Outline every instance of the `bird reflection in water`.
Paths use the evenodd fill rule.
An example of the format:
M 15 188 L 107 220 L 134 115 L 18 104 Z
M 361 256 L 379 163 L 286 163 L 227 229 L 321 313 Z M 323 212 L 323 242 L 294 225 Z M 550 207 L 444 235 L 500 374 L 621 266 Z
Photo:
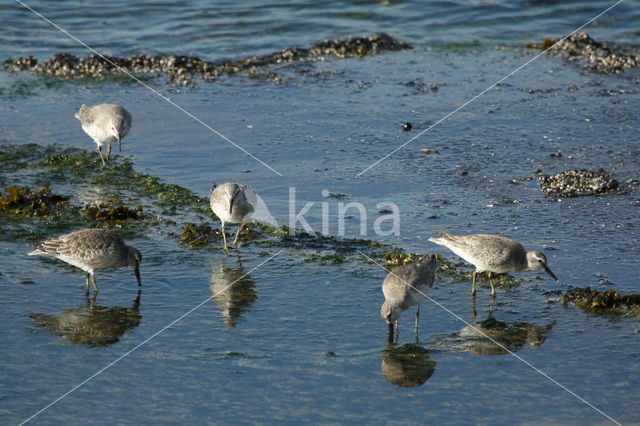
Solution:
M 240 258 L 238 257 L 236 266 L 229 266 L 225 265 L 226 258 L 222 260 L 222 264 L 213 267 L 214 271 L 211 277 L 210 284 L 210 289 L 213 300 L 215 300 L 225 319 L 226 327 L 235 327 L 244 312 L 257 300 L 258 296 L 255 287 L 255 283 L 248 274 L 245 273 Z
M 402 387 L 415 387 L 420 386 L 428 380 L 435 370 L 436 362 L 428 354 L 427 350 L 419 346 L 409 343 L 400 347 L 390 344 L 381 351 L 382 363 L 381 371 L 386 380 L 394 385 Z
M 140 324 L 142 317 L 139 312 L 141 293 L 140 289 L 131 307 L 108 307 L 95 304 L 95 294 L 92 299 L 87 298 L 86 306 L 68 309 L 58 316 L 39 314 L 30 315 L 37 327 L 48 329 L 50 333 L 57 335 L 75 344 L 80 344 L 93 347 L 100 346 L 106 346 L 116 343 L 128 331 L 136 327 Z
M 524 322 L 508 322 L 496 320 L 491 313 L 485 320 L 466 326 L 452 336 L 441 340 L 440 344 L 471 353 L 481 355 L 495 355 L 504 354 L 520 349 L 525 343 L 533 347 L 540 347 L 546 339 L 548 333 L 555 324 L 555 322 L 543 327 Z

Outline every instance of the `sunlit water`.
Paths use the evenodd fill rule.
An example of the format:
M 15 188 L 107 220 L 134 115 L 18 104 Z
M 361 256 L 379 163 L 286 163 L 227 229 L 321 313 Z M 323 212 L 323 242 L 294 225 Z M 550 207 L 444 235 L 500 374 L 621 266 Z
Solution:
M 123 156 L 133 157 L 136 169 L 207 195 L 212 182 L 237 181 L 252 185 L 281 224 L 289 225 L 290 188 L 296 188 L 295 212 L 315 201 L 305 218 L 316 231 L 322 230 L 322 208 L 329 212 L 328 234 L 339 235 L 338 203 L 361 202 L 366 208 L 366 237 L 420 253 L 443 251 L 426 240 L 434 228 L 457 233 L 489 232 L 516 238 L 528 248 L 545 251 L 558 282 L 536 273 L 520 274 L 523 284 L 510 290 L 500 289 L 491 309 L 488 285 L 480 287 L 476 305 L 478 319 L 473 319 L 469 283 L 440 278 L 429 295 L 443 307 L 425 299 L 421 311 L 420 345 L 428 351 L 416 368 L 425 374 L 410 387 L 401 387 L 392 372 L 411 371 L 411 366 L 383 366 L 387 327 L 379 315 L 385 271 L 373 264 L 352 260 L 339 265 L 302 262 L 298 249 L 245 244 L 225 257 L 221 245 L 195 251 L 160 233 L 131 241 L 144 255 L 140 299 L 131 270 L 97 273 L 101 291 L 93 305 L 84 296 L 84 274 L 73 268 L 27 256 L 25 241 L 0 241 L 1 273 L 0 419 L 7 424 L 25 420 L 196 306 L 196 310 L 34 418 L 41 423 L 273 422 L 372 423 L 600 423 L 608 419 L 516 357 L 476 345 L 464 321 L 479 322 L 491 317 L 525 331 L 507 344 L 517 355 L 616 420 L 627 424 L 640 421 L 637 396 L 639 326 L 636 318 L 590 314 L 557 301 L 570 285 L 639 293 L 640 229 L 638 193 L 556 200 L 543 196 L 534 170 L 552 173 L 569 169 L 602 167 L 623 182 L 640 177 L 638 71 L 603 77 L 545 55 L 361 176 L 357 174 L 537 54 L 521 48 L 528 42 L 565 35 L 608 7 L 603 2 L 399 2 L 357 3 L 216 4 L 195 1 L 183 6 L 173 2 L 32 2 L 28 4 L 99 51 L 118 56 L 140 52 L 196 55 L 208 60 L 242 57 L 322 40 L 385 31 L 412 44 L 414 49 L 359 59 L 339 59 L 277 68 L 284 85 L 238 75 L 174 91 L 159 76 L 150 85 L 282 174 L 278 176 L 142 86 L 112 82 L 53 82 L 26 74 L 0 73 L 2 143 L 52 143 L 96 149 L 72 114 L 81 103 L 118 102 L 133 114 L 133 128 L 123 142 Z M 62 50 L 84 56 L 89 52 L 16 3 L 0 6 L 0 59 L 34 53 L 41 61 Z M 638 46 L 638 2 L 624 2 L 588 29 L 594 39 Z M 372 230 L 382 202 L 395 202 L 401 211 L 400 236 L 377 236 Z M 400 319 L 400 345 L 414 341 L 412 309 Z M 345 222 L 346 234 L 358 238 L 361 225 L 354 209 Z M 248 272 L 228 293 L 211 296 Z M 413 131 L 401 132 L 402 122 L 412 122 Z M 322 197 L 323 189 L 346 198 Z M 0 190 L 15 182 L 7 176 Z M 439 151 L 426 156 L 421 148 Z

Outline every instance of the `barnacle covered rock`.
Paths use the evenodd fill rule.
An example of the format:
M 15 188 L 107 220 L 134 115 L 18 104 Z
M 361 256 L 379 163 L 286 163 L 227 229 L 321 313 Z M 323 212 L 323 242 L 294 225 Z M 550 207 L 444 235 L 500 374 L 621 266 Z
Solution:
M 249 57 L 230 61 L 210 62 L 197 57 L 166 55 L 149 55 L 140 53 L 126 57 L 105 57 L 94 55 L 82 58 L 66 53 L 55 54 L 46 61 L 40 62 L 33 56 L 6 59 L 3 64 L 4 68 L 11 71 L 23 71 L 30 70 L 40 75 L 62 78 L 77 78 L 96 77 L 101 78 L 110 75 L 164 73 L 169 76 L 169 82 L 181 85 L 191 84 L 195 76 L 200 76 L 203 80 L 212 81 L 223 75 L 233 74 L 244 71 L 250 76 L 264 76 L 276 82 L 281 80 L 271 73 L 261 72 L 259 68 L 292 62 L 319 61 L 326 57 L 358 57 L 376 54 L 385 51 L 391 51 L 410 48 L 409 44 L 400 42 L 386 34 L 382 33 L 360 37 L 352 37 L 342 40 L 334 40 L 318 42 L 308 49 L 295 47 L 285 49 L 266 55 Z
M 420 256 L 413 254 L 409 253 L 397 252 L 386 253 L 384 257 L 386 258 L 385 269 L 390 270 L 395 267 L 412 263 L 418 260 Z
M 624 69 L 640 67 L 640 59 L 633 55 L 624 52 L 617 48 L 610 47 L 591 38 L 585 31 L 578 34 L 574 34 L 563 40 L 559 41 L 554 41 L 546 38 L 539 47 L 543 50 L 553 47 L 549 49 L 549 53 L 562 57 L 567 60 L 573 62 L 583 62 L 591 71 L 604 74 L 612 74 L 622 72 Z M 537 45 L 530 43 L 526 47 L 533 48 L 537 48 Z
M 597 195 L 620 191 L 621 189 L 617 180 L 610 174 L 606 173 L 603 169 L 599 169 L 590 171 L 585 169 L 578 169 L 561 172 L 551 176 L 543 174 L 539 176 L 540 186 L 545 194 L 556 197 L 571 197 L 591 195 Z

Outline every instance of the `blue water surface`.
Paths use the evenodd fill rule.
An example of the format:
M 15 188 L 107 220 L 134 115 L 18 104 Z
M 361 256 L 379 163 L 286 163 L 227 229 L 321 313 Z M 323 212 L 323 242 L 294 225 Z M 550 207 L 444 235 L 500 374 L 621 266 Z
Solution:
M 615 3 L 590 1 L 498 1 L 209 2 L 195 1 L 24 1 L 58 28 L 15 1 L 0 4 L 0 60 L 33 54 L 41 61 L 60 51 L 85 56 L 93 53 L 68 34 L 105 55 L 122 56 L 136 53 L 192 55 L 212 62 L 258 55 L 293 46 L 308 47 L 317 41 L 385 32 L 414 48 L 361 58 L 339 59 L 275 67 L 281 83 L 238 74 L 186 87 L 171 86 L 163 75 L 147 80 L 150 89 L 128 81 L 60 81 L 0 70 L 0 144 L 57 144 L 94 150 L 95 146 L 72 114 L 81 104 L 112 102 L 124 105 L 133 114 L 133 126 L 121 149 L 139 171 L 191 189 L 206 198 L 212 182 L 237 181 L 253 186 L 280 224 L 289 225 L 291 187 L 296 193 L 295 213 L 313 201 L 305 220 L 320 233 L 324 207 L 329 212 L 328 235 L 339 236 L 339 203 L 358 202 L 366 208 L 365 237 L 417 253 L 440 253 L 457 263 L 455 255 L 427 241 L 434 229 L 457 233 L 494 233 L 517 239 L 528 249 L 544 251 L 559 282 L 534 272 L 517 275 L 524 283 L 511 289 L 500 289 L 492 304 L 487 282 L 480 286 L 473 318 L 469 282 L 440 276 L 421 309 L 419 345 L 428 351 L 418 364 L 386 364 L 387 326 L 379 316 L 385 270 L 354 255 L 341 265 L 304 262 L 304 249 L 245 243 L 225 257 L 220 245 L 195 250 L 160 232 L 130 241 L 144 254 L 140 299 L 131 270 L 97 273 L 101 291 L 92 306 L 84 295 L 84 273 L 59 263 L 26 256 L 25 241 L 0 241 L 0 336 L 0 421 L 4 423 L 169 423 L 554 424 L 640 423 L 637 397 L 639 324 L 635 316 L 593 314 L 560 302 L 561 294 L 572 286 L 640 293 L 640 202 L 634 185 L 628 193 L 558 200 L 546 197 L 538 186 L 536 170 L 551 174 L 570 169 L 603 167 L 625 185 L 640 177 L 638 70 L 604 77 L 545 54 L 361 175 L 361 172 L 540 53 L 524 45 L 569 34 Z M 637 1 L 624 1 L 585 28 L 593 38 L 639 52 L 640 6 Z M 475 339 L 469 325 L 490 317 L 526 332 L 509 342 L 510 353 Z M 394 202 L 400 209 L 399 235 L 379 236 L 372 229 L 382 202 Z M 399 345 L 415 343 L 412 308 L 401 317 Z M 160 93 L 283 175 L 256 161 L 162 98 Z M 345 235 L 361 238 L 359 217 L 353 209 L 345 220 Z M 73 340 L 87 332 L 104 333 L 102 345 Z M 398 387 L 417 367 L 424 380 Z M 20 183 L 20 177 L 7 176 L 0 188 Z M 413 131 L 402 132 L 403 122 L 412 122 Z M 341 195 L 324 198 L 322 190 Z

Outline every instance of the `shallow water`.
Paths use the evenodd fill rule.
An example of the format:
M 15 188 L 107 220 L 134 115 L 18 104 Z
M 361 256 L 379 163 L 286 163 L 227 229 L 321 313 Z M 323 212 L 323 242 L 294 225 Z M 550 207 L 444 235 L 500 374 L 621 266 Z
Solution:
M 511 289 L 500 289 L 493 307 L 486 282 L 480 287 L 473 320 L 469 282 L 441 275 L 429 296 L 468 323 L 492 318 L 526 332 L 504 343 L 517 355 L 616 420 L 626 424 L 640 421 L 637 398 L 639 324 L 636 317 L 592 314 L 558 301 L 569 285 L 639 293 L 640 228 L 637 186 L 625 194 L 557 200 L 546 198 L 537 184 L 537 168 L 548 174 L 574 168 L 605 168 L 623 182 L 639 177 L 637 70 L 608 77 L 545 55 L 358 178 L 357 174 L 538 53 L 521 46 L 568 33 L 607 7 L 599 2 L 437 2 L 351 3 L 223 4 L 207 9 L 204 2 L 68 3 L 27 3 L 99 51 L 121 56 L 139 51 L 197 55 L 208 60 L 245 57 L 296 45 L 306 47 L 317 41 L 384 31 L 413 45 L 413 49 L 357 59 L 328 59 L 320 63 L 276 67 L 285 84 L 237 75 L 175 91 L 161 75 L 149 84 L 284 175 L 279 177 L 143 87 L 116 81 L 58 81 L 0 71 L 2 144 L 54 144 L 96 150 L 72 114 L 81 103 L 118 102 L 135 117 L 120 156 L 131 158 L 137 171 L 186 187 L 205 198 L 212 182 L 239 181 L 254 187 L 281 225 L 288 224 L 290 186 L 295 188 L 297 213 L 306 202 L 315 202 L 305 217 L 314 229 L 321 230 L 323 201 L 330 214 L 329 235 L 338 235 L 338 202 L 360 202 L 367 208 L 366 238 L 418 253 L 442 251 L 427 241 L 434 228 L 459 233 L 489 232 L 516 238 L 527 248 L 544 251 L 559 282 L 533 272 L 517 275 L 524 283 Z M 101 290 L 91 310 L 84 295 L 84 273 L 62 264 L 26 256 L 26 238 L 11 242 L 0 233 L 2 322 L 0 414 L 3 423 L 20 423 L 132 349 L 137 349 L 32 419 L 44 423 L 266 422 L 379 423 L 600 423 L 608 419 L 517 358 L 470 338 L 466 324 L 428 299 L 422 302 L 419 345 L 429 353 L 415 369 L 429 377 L 418 387 L 398 387 L 383 372 L 412 370 L 385 366 L 386 325 L 379 315 L 385 271 L 351 252 L 342 264 L 303 262 L 310 255 L 332 254 L 336 247 L 317 248 L 310 244 L 246 242 L 225 257 L 219 244 L 195 250 L 167 235 L 193 218 L 186 213 L 170 225 L 128 238 L 144 254 L 139 310 L 131 317 L 138 291 L 131 270 L 96 273 Z M 62 50 L 85 56 L 88 52 L 17 4 L 0 6 L 1 21 L 9 23 L 0 37 L 1 59 L 34 53 L 41 61 Z M 638 46 L 638 2 L 624 2 L 588 30 L 598 40 Z M 401 209 L 400 236 L 379 237 L 372 230 L 381 202 L 393 201 Z M 1 172 L 0 191 L 15 183 L 35 185 L 38 176 Z M 414 342 L 412 309 L 400 319 L 400 345 Z M 348 237 L 359 237 L 360 223 L 355 216 L 344 221 Z M 244 279 L 211 301 L 212 294 L 247 272 Z M 187 312 L 185 317 L 142 346 L 137 346 Z M 406 120 L 414 125 L 411 132 L 400 131 Z M 346 198 L 322 197 L 323 189 Z M 442 252 L 446 259 L 459 261 L 451 252 Z M 438 154 L 422 154 L 421 148 L 437 150 Z M 51 187 L 64 193 L 70 186 Z

